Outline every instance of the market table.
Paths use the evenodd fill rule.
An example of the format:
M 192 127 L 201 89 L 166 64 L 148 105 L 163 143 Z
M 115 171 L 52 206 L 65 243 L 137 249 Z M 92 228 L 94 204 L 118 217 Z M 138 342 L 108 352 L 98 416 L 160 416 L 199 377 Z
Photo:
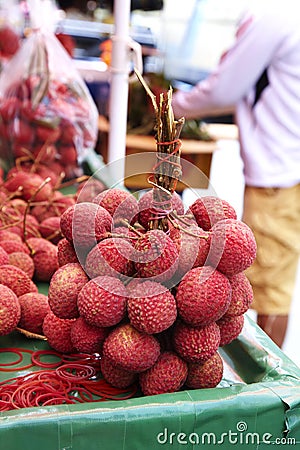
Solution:
M 144 397 L 138 395 L 132 399 L 27 408 L 0 413 L 0 434 L 1 450 L 103 450 L 136 450 L 213 448 L 217 445 L 225 449 L 268 449 L 272 443 L 275 448 L 299 447 L 300 443 L 300 370 L 265 334 L 247 315 L 245 325 L 241 335 L 234 341 L 220 350 L 225 365 L 224 376 L 218 387 L 210 389 L 194 390 L 183 390 L 175 393 Z M 36 350 L 48 348 L 47 341 L 28 339 L 18 332 L 0 339 L 0 348 L 19 347 Z M 12 376 L 0 371 L 0 381 Z M 4 357 L 5 353 L 0 354 L 0 362 Z

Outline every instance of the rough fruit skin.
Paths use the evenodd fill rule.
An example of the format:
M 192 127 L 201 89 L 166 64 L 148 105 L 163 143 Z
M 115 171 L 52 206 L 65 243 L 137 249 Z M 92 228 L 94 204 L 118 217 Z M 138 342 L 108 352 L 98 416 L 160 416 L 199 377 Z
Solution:
M 88 324 L 82 317 L 78 317 L 73 323 L 71 327 L 71 340 L 76 350 L 81 353 L 90 353 L 88 354 L 97 353 L 101 353 L 102 349 L 103 343 L 108 333 L 106 329 L 102 327 L 98 327 Z
M 255 238 L 252 231 L 249 226 L 240 220 L 229 219 L 225 219 L 216 223 L 211 230 L 211 247 L 209 257 L 210 265 L 217 268 L 221 272 L 228 276 L 234 275 L 247 269 L 255 261 L 257 248 Z
M 125 239 L 121 238 L 108 238 L 99 242 L 87 255 L 85 263 L 85 269 L 90 278 L 106 275 L 122 278 L 123 275 L 128 276 L 132 276 L 134 272 L 134 267 L 132 259 L 131 261 L 131 256 L 134 250 L 133 246 Z
M 54 217 L 49 217 L 43 220 L 39 225 L 39 231 L 42 237 L 57 245 L 57 243 L 61 240 L 62 236 L 60 228 L 60 217 L 58 216 L 52 216 Z
M 21 316 L 21 307 L 19 303 L 18 298 L 14 292 L 8 287 L 0 283 L 0 337 L 11 333 L 17 326 Z
M 77 304 L 80 316 L 81 316 L 91 325 L 102 327 L 110 327 L 119 323 L 126 316 L 126 298 L 127 294 L 126 289 L 122 282 L 115 277 L 105 276 L 100 276 L 91 280 L 83 286 L 78 295 Z
M 238 316 L 245 313 L 250 307 L 253 300 L 253 291 L 251 283 L 243 271 L 229 278 L 230 284 L 231 284 L 232 292 L 231 301 L 229 307 L 226 312 L 226 316 Z
M 170 291 L 160 284 L 155 282 L 147 280 L 138 284 L 131 290 L 127 302 L 127 310 L 130 323 L 138 330 L 150 334 L 160 333 L 170 327 L 175 321 L 177 317 L 177 310 L 175 298 Z
M 137 374 L 133 372 L 130 372 L 116 366 L 106 357 L 102 355 L 100 362 L 100 366 L 101 372 L 105 380 L 106 381 L 113 386 L 121 389 L 126 388 L 133 384 L 137 379 Z
M 23 270 L 15 266 L 8 264 L 0 266 L 0 283 L 5 285 L 11 289 L 18 297 L 26 293 L 31 292 L 36 292 L 38 291 L 37 287 Z
M 182 320 L 188 324 L 194 326 L 205 326 L 221 318 L 225 313 L 230 305 L 231 295 L 231 286 L 227 277 L 218 271 L 209 266 L 192 268 L 183 278 L 179 285 L 175 296 L 177 305 L 178 313 Z
M 60 224 L 62 235 L 77 248 L 86 248 L 91 249 L 112 226 L 112 218 L 108 211 L 94 203 L 90 202 L 82 202 L 71 206 L 61 215 Z
M 188 363 L 188 373 L 187 378 L 185 383 L 187 387 L 192 389 L 213 388 L 217 386 L 222 380 L 224 367 L 222 358 L 218 352 L 217 352 L 203 363 Z
M 214 322 L 204 327 L 193 327 L 182 322 L 178 321 L 175 325 L 173 335 L 173 343 L 174 349 L 186 362 L 203 362 L 210 358 L 218 349 L 220 342 L 220 329 L 216 323 Z
M 0 266 L 4 264 L 9 264 L 9 255 L 0 245 Z
M 210 230 L 212 226 L 220 220 L 227 219 L 237 219 L 237 215 L 235 210 L 226 200 L 213 196 L 204 196 L 206 197 L 197 198 L 194 202 L 189 208 L 189 210 L 194 216 L 198 225 L 204 230 Z
M 138 213 L 138 203 L 135 197 L 130 193 L 122 189 L 118 188 L 110 188 L 100 193 L 93 199 L 93 203 L 95 203 L 103 207 L 109 212 L 113 219 L 114 224 L 118 223 L 122 220 L 127 220 L 130 224 Z
M 160 345 L 158 341 L 154 336 L 139 332 L 131 324 L 122 324 L 112 330 L 104 342 L 103 349 L 103 355 L 109 359 L 116 366 L 128 371 L 135 372 L 141 372 L 150 368 L 156 361 L 160 353 Z
M 223 346 L 228 344 L 238 337 L 239 335 L 242 331 L 244 323 L 244 315 L 242 314 L 243 315 L 232 317 L 225 317 L 227 316 L 222 317 L 218 322 L 217 320 L 217 325 L 219 326 L 220 332 L 220 346 Z
M 48 301 L 48 297 L 41 293 L 28 293 L 19 297 L 19 301 L 21 308 L 21 317 L 18 326 L 21 328 L 33 333 L 42 334 L 43 330 L 43 322 L 45 317 L 50 311 L 50 307 Z
M 26 244 L 17 240 L 13 240 L 7 239 L 9 240 L 4 240 L 0 241 L 0 246 L 9 254 L 13 253 L 14 252 L 23 252 L 27 254 L 31 254 L 30 253 L 29 249 Z
M 138 202 L 139 211 L 138 216 L 138 221 L 147 231 L 149 228 L 149 223 L 151 218 L 153 214 L 151 211 L 153 199 L 153 190 L 151 189 L 141 196 Z M 184 215 L 184 206 L 182 201 L 180 195 L 174 192 L 172 196 L 172 200 L 171 203 L 172 209 L 176 211 L 178 215 Z
M 23 252 L 14 252 L 10 254 L 9 255 L 9 260 L 8 264 L 15 266 L 21 269 L 32 279 L 34 274 L 35 269 L 33 260 L 30 256 Z
M 106 188 L 104 184 L 101 181 L 91 177 L 86 181 L 81 183 L 78 187 L 76 193 L 76 201 L 77 203 L 86 202 L 91 202 L 99 193 L 104 191 Z
M 34 264 L 35 268 L 34 275 L 34 279 L 37 281 L 49 282 L 52 276 L 58 268 L 57 246 L 43 238 L 37 238 L 33 237 L 28 239 L 27 240 L 28 244 L 32 250 L 32 254 L 31 254 Z
M 89 279 L 79 263 L 68 263 L 57 270 L 53 275 L 50 281 L 48 295 L 50 308 L 56 316 L 63 319 L 68 319 L 77 318 L 79 315 L 77 304 L 77 297 L 82 288 L 89 280 Z
M 181 358 L 173 352 L 162 352 L 153 366 L 149 369 L 139 374 L 139 384 L 144 395 L 154 395 L 175 392 L 181 388 L 185 382 L 188 371 L 187 363 Z
M 178 252 L 176 246 L 170 237 L 161 230 L 150 230 L 139 238 L 135 246 L 136 251 L 134 254 L 135 267 L 140 278 L 151 278 L 152 281 L 163 282 L 167 281 L 172 278 L 178 267 Z
M 71 328 L 73 323 L 75 319 L 64 319 L 58 318 L 51 310 L 45 317 L 43 323 L 43 333 L 47 340 L 49 345 L 55 350 L 61 353 L 71 353 L 75 351 L 74 345 L 71 340 Z
M 68 263 L 78 263 L 78 259 L 74 248 L 72 243 L 70 243 L 67 239 L 63 238 L 58 242 L 57 247 L 57 253 L 58 263 L 60 267 Z

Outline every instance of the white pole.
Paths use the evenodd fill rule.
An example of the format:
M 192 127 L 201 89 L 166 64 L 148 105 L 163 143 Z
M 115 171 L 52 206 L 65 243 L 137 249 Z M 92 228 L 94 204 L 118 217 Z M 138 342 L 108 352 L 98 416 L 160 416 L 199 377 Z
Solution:
M 109 111 L 109 115 L 110 129 L 108 137 L 108 163 L 121 159 L 123 161 L 116 165 L 118 173 L 114 173 L 114 177 L 117 182 L 122 183 L 124 179 L 125 165 L 126 145 L 127 114 L 128 110 L 128 81 L 130 68 L 129 65 L 129 51 L 128 47 L 130 16 L 130 0 L 115 0 L 114 5 L 114 13 L 115 33 L 112 39 L 112 50 L 111 73 Z

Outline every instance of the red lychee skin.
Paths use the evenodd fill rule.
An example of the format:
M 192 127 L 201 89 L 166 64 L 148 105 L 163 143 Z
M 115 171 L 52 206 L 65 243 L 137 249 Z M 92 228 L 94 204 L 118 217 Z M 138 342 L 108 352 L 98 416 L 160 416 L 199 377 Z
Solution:
M 74 248 L 72 243 L 70 243 L 67 239 L 63 238 L 58 242 L 57 247 L 57 251 L 58 263 L 60 267 L 68 263 L 78 263 L 78 259 Z
M 126 289 L 122 282 L 116 278 L 108 276 L 100 276 L 91 280 L 83 286 L 78 295 L 77 304 L 80 316 L 81 316 L 91 325 L 102 327 L 110 327 L 118 324 L 126 315 Z
M 104 191 L 100 193 L 94 198 L 93 202 L 105 208 L 110 214 L 113 218 L 114 225 L 124 219 L 131 223 L 136 216 L 138 212 L 138 202 L 134 196 L 130 193 L 122 189 L 118 188 L 112 188 Z
M 0 246 L 9 254 L 16 252 L 23 252 L 27 254 L 28 256 L 30 253 L 30 251 L 26 244 L 17 240 L 3 240 L 0 242 Z
M 150 230 L 140 237 L 136 243 L 135 246 L 136 251 L 133 256 L 136 269 L 139 277 L 144 278 L 151 278 L 152 281 L 163 282 L 170 280 L 177 270 L 178 264 L 178 252 L 176 246 L 170 237 L 161 230 Z
M 61 231 L 60 228 L 60 217 L 56 216 L 52 217 L 50 217 L 43 220 L 39 225 L 39 231 L 42 237 L 48 240 L 54 244 L 57 244 L 62 237 Z
M 4 229 L 5 230 L 0 230 L 0 241 L 7 240 L 14 240 L 19 242 L 23 242 L 22 241 L 21 237 L 17 234 L 8 230 Z
M 249 226 L 240 220 L 230 219 L 225 219 L 216 223 L 211 230 L 211 246 L 209 256 L 210 265 L 217 268 L 221 272 L 228 276 L 234 275 L 245 270 L 252 265 L 256 257 L 257 248 L 255 238 L 252 231 Z
M 244 316 L 243 314 L 239 316 L 229 317 L 224 316 L 220 320 L 216 322 L 219 327 L 220 331 L 220 346 L 226 345 L 230 343 L 238 337 L 242 331 L 244 324 Z
M 206 197 L 197 198 L 194 202 L 189 208 L 189 212 L 191 212 L 194 216 L 198 225 L 205 230 L 210 230 L 212 226 L 220 220 L 227 219 L 237 219 L 237 215 L 235 209 L 226 200 L 213 196 L 204 196 Z
M 27 239 L 27 243 L 31 249 L 31 255 L 35 266 L 34 279 L 37 281 L 49 282 L 52 276 L 59 267 L 58 263 L 57 250 L 57 246 L 43 238 L 36 238 L 32 237 L 32 238 Z
M 138 221 L 147 231 L 149 228 L 149 224 L 150 220 L 153 215 L 152 210 L 153 194 L 153 190 L 151 189 L 141 196 L 138 202 L 139 211 L 138 214 Z M 174 192 L 172 196 L 171 206 L 173 210 L 175 210 L 178 215 L 184 215 L 184 206 L 182 201 L 180 195 Z
M 48 301 L 48 297 L 41 293 L 28 293 L 19 297 L 19 300 L 21 308 L 21 317 L 19 322 L 18 327 L 33 333 L 39 334 L 43 334 L 43 322 L 45 317 L 50 311 L 50 307 Z
M 9 264 L 9 255 L 1 245 L 0 244 L 0 266 L 4 264 Z M 1 241 L 0 243 L 1 244 Z
M 50 308 L 56 316 L 63 319 L 68 319 L 77 318 L 79 315 L 77 304 L 78 295 L 82 288 L 89 280 L 86 274 L 79 263 L 69 263 L 57 269 L 50 280 L 48 295 Z
M 96 179 L 91 177 L 87 181 L 80 183 L 78 187 L 77 188 L 75 198 L 76 196 L 76 201 L 77 203 L 88 202 L 92 202 L 96 196 L 105 190 L 106 190 L 106 186 L 104 185 L 102 181 Z
M 38 221 L 40 223 L 45 219 L 49 217 L 58 216 L 60 217 L 64 212 L 66 210 L 71 206 L 75 204 L 75 201 L 73 197 L 67 196 L 63 197 L 59 191 L 55 191 L 49 202 L 47 204 L 34 206 L 31 210 L 31 213 Z
M 158 341 L 154 336 L 139 332 L 131 324 L 122 324 L 112 330 L 104 342 L 103 349 L 103 355 L 109 359 L 116 366 L 128 371 L 135 372 L 141 372 L 150 368 L 156 361 L 160 354 L 160 345 Z
M 50 347 L 57 351 L 61 353 L 71 353 L 76 351 L 73 344 L 71 340 L 71 328 L 73 323 L 76 319 L 64 319 L 58 318 L 51 310 L 45 317 L 43 323 L 43 333 L 47 340 Z
M 192 268 L 205 265 L 208 256 L 210 245 L 210 234 L 194 224 L 187 227 L 184 226 L 184 231 L 177 228 L 171 228 L 170 232 L 170 236 L 176 245 L 179 255 L 178 264 L 178 268 L 175 275 L 176 280 L 180 281 L 183 276 Z
M 8 287 L 0 283 L 0 336 L 3 336 L 9 334 L 14 331 L 17 326 L 21 316 L 21 307 L 16 294 Z
M 139 374 L 139 383 L 143 394 L 147 396 L 174 392 L 179 391 L 185 382 L 188 371 L 187 363 L 181 358 L 173 352 L 162 352 L 153 366 L 149 369 Z
M 177 309 L 175 299 L 171 292 L 162 285 L 155 282 L 146 280 L 137 285 L 134 289 L 131 289 L 127 303 L 127 310 L 130 323 L 139 331 L 151 334 L 159 333 L 170 327 L 175 321 L 177 317 Z
M 230 305 L 231 295 L 231 286 L 227 277 L 218 271 L 209 266 L 192 268 L 183 278 L 179 284 L 176 294 L 176 300 L 178 312 L 183 321 L 192 326 L 205 326 L 221 318 L 225 313 Z
M 232 290 L 231 301 L 229 307 L 226 312 L 226 316 L 229 317 L 238 316 L 245 313 L 250 307 L 253 300 L 253 291 L 251 283 L 243 271 L 229 278 Z
M 82 247 L 91 249 L 111 228 L 112 224 L 112 216 L 102 207 L 90 202 L 82 202 L 74 205 L 68 208 L 61 216 L 60 226 L 63 236 L 70 242 L 72 242 L 75 248 L 82 248 Z
M 218 349 L 220 342 L 220 329 L 216 323 L 214 322 L 204 327 L 193 327 L 181 321 L 177 321 L 174 327 L 173 338 L 173 343 L 174 349 L 186 362 L 203 362 L 210 358 Z
M 93 278 L 105 275 L 114 276 L 118 278 L 122 278 L 122 275 L 128 276 L 132 276 L 134 272 L 134 266 L 131 259 L 134 248 L 128 241 L 122 238 L 108 238 L 99 242 L 87 255 L 85 263 L 85 269 L 90 278 Z
M 85 321 L 82 317 L 78 317 L 73 323 L 71 329 L 71 340 L 74 346 L 78 352 L 83 353 L 90 353 L 88 354 L 97 353 L 102 353 L 103 342 L 108 334 L 108 329 L 101 327 L 92 326 Z
M 21 269 L 15 266 L 8 264 L 0 266 L 0 283 L 5 285 L 11 289 L 18 297 L 26 293 L 31 292 L 36 292 L 38 291 L 37 287 L 26 273 Z
M 101 372 L 103 377 L 108 383 L 117 388 L 122 389 L 126 388 L 132 385 L 137 379 L 137 374 L 133 372 L 130 372 L 115 366 L 106 356 L 102 356 L 100 362 L 100 366 Z
M 217 386 L 221 382 L 223 375 L 224 367 L 222 358 L 218 352 L 217 352 L 203 363 L 188 363 L 188 373 L 187 378 L 185 383 L 188 388 L 194 389 L 213 388 Z
M 34 263 L 31 257 L 25 253 L 23 252 L 14 252 L 8 255 L 9 259 L 8 264 L 15 266 L 21 269 L 32 279 L 33 277 L 35 268 Z

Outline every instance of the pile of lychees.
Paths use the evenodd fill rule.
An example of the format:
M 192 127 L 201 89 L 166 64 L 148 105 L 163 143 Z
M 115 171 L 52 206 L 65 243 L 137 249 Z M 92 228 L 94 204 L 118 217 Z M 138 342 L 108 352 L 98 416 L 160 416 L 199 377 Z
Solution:
M 194 389 L 217 386 L 222 379 L 224 366 L 218 349 L 235 339 L 242 331 L 245 313 L 250 307 L 253 297 L 252 288 L 244 272 L 253 262 L 256 256 L 256 243 L 251 229 L 237 217 L 235 210 L 227 201 L 211 196 L 198 198 L 185 212 L 181 198 L 175 191 L 172 195 L 172 211 L 168 212 L 169 226 L 167 231 L 153 228 L 154 202 L 152 188 L 139 198 L 120 188 L 110 188 L 87 200 L 82 189 L 76 203 L 67 208 L 60 217 L 60 229 L 63 237 L 58 244 L 59 267 L 51 277 L 48 295 L 50 310 L 43 320 L 43 332 L 52 348 L 63 353 L 99 353 L 102 376 L 107 382 L 116 387 L 122 388 L 138 383 L 143 395 L 150 395 L 177 391 L 183 388 Z

